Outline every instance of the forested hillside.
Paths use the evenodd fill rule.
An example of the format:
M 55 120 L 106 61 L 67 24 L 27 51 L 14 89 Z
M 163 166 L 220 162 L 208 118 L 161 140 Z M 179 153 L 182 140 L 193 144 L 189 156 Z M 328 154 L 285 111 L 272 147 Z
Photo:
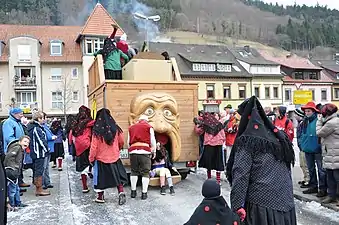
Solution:
M 143 29 L 131 15 L 136 11 L 147 14 L 159 14 L 162 18 L 157 24 L 160 31 L 178 30 L 212 34 L 222 37 L 231 37 L 235 39 L 245 39 L 259 42 L 273 46 L 279 46 L 289 50 L 310 50 L 318 46 L 339 48 L 339 11 L 330 9 L 319 5 L 311 7 L 296 5 L 283 7 L 282 5 L 265 3 L 259 0 L 139 0 L 99 0 L 128 33 L 135 33 Z M 98 0 L 0 0 L 0 23 L 45 25 L 43 24 L 60 25 L 83 25 Z
M 276 33 L 279 37 L 279 44 L 283 47 L 289 50 L 291 49 L 310 50 L 317 46 L 322 46 L 339 48 L 339 11 L 334 9 L 330 9 L 325 6 L 320 6 L 319 4 L 313 7 L 309 7 L 305 5 L 300 6 L 296 4 L 284 7 L 282 5 L 265 3 L 257 0 L 241 0 L 247 5 L 256 7 L 263 11 L 271 12 L 279 16 L 289 16 L 297 19 L 300 21 L 294 21 L 290 18 L 287 24 L 281 24 L 277 26 Z

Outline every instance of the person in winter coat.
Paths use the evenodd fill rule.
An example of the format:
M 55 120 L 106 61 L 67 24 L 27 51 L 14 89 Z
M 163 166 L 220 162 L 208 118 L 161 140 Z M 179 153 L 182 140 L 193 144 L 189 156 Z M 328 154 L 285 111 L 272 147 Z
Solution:
M 82 193 L 88 193 L 89 189 L 87 183 L 87 177 L 89 173 L 89 168 L 91 165 L 89 159 L 90 150 L 92 135 L 92 129 L 94 125 L 95 121 L 91 118 L 91 111 L 87 106 L 82 105 L 79 109 L 75 122 L 70 135 L 73 140 L 75 146 L 76 154 L 76 171 L 81 173 L 81 177 L 83 188 Z
M 302 151 L 301 144 L 301 140 L 303 125 L 303 121 L 305 117 L 305 113 L 300 109 L 299 108 L 294 110 L 295 116 L 295 118 L 298 124 L 297 127 L 297 144 L 299 148 L 299 161 L 300 167 L 303 173 L 303 180 L 298 182 L 301 186 L 301 188 L 308 188 L 309 186 L 309 174 L 307 165 L 306 161 L 305 152 Z
M 124 138 L 122 129 L 117 125 L 114 119 L 111 115 L 108 109 L 104 108 L 98 111 L 93 129 L 93 134 L 89 156 L 89 160 L 93 166 L 94 184 L 94 189 L 98 195 L 95 201 L 99 203 L 104 203 L 104 189 L 117 187 L 119 195 L 119 205 L 125 204 L 126 200 L 126 195 L 123 188 L 123 185 L 128 183 L 128 177 L 124 167 L 120 158 L 120 151 L 123 147 L 124 143 Z
M 287 117 L 286 112 L 287 114 L 287 108 L 284 106 L 280 106 L 276 109 L 275 114 L 276 112 L 276 117 L 273 121 L 274 126 L 276 126 L 276 128 L 285 132 L 288 136 L 291 142 L 293 142 L 294 136 L 294 129 L 292 121 L 290 121 Z
M 69 138 L 69 135 L 73 126 L 75 122 L 75 118 L 77 118 L 73 115 L 68 115 L 67 117 L 67 121 L 65 126 L 65 130 L 66 136 L 68 140 L 68 151 L 71 156 L 72 154 L 73 160 L 74 162 L 75 160 L 75 148 L 71 138 Z
M 301 150 L 304 151 L 309 172 L 310 179 L 309 184 L 309 188 L 302 193 L 306 194 L 312 194 L 316 193 L 318 197 L 324 197 L 327 195 L 326 172 L 323 168 L 322 161 L 321 146 L 318 137 L 316 133 L 316 127 L 317 119 L 319 111 L 316 107 L 315 102 L 310 102 L 300 108 L 305 112 L 305 117 L 303 123 L 300 146 L 301 144 Z M 318 171 L 318 178 L 316 172 L 316 167 Z M 319 177 L 319 183 L 318 181 Z
M 204 134 L 204 148 L 203 152 L 199 161 L 199 167 L 207 169 L 207 178 L 210 179 L 211 177 L 211 171 L 215 169 L 218 183 L 220 184 L 220 179 L 221 171 L 224 171 L 222 148 L 223 144 L 225 141 L 225 136 L 224 125 L 219 121 L 217 116 L 210 113 L 205 113 L 203 120 L 203 124 L 195 126 L 195 132 L 199 135 Z
M 30 140 L 31 138 L 30 145 L 30 155 L 32 159 L 33 163 L 33 172 L 34 184 L 36 187 L 36 196 L 45 196 L 50 195 L 50 191 L 43 191 L 43 176 L 44 172 L 45 158 L 49 153 L 48 145 L 47 140 L 46 134 L 43 127 L 44 121 L 44 116 L 43 112 L 39 111 L 33 114 L 33 120 L 28 125 L 28 129 Z
M 316 126 L 316 130 L 317 136 L 321 138 L 322 147 L 323 167 L 327 172 L 328 196 L 322 203 L 337 203 L 337 192 L 339 185 L 339 119 L 337 115 L 338 108 L 332 104 L 325 104 L 322 108 L 320 117 L 317 122 Z
M 103 49 L 101 49 L 95 53 L 94 54 L 95 58 L 99 53 L 103 56 L 104 65 L 105 79 L 109 79 L 122 80 L 122 70 L 121 63 L 120 59 L 122 58 L 125 60 L 125 64 L 129 61 L 129 57 L 125 54 L 118 48 L 116 42 L 111 38 L 113 35 L 113 39 L 118 28 L 116 28 L 118 27 L 113 25 L 114 29 L 113 34 L 109 37 L 104 40 L 104 44 Z
M 229 158 L 230 153 L 236 137 L 238 128 L 238 122 L 236 117 L 235 116 L 235 112 L 232 108 L 230 111 L 230 118 L 225 128 L 226 140 L 225 144 L 226 146 L 224 153 L 224 165 L 226 169 L 226 165 Z
M 16 140 L 12 141 L 8 146 L 7 153 L 5 157 L 4 164 L 6 172 L 7 180 L 7 186 L 9 202 L 11 207 L 24 207 L 28 205 L 22 203 L 20 199 L 20 190 L 18 182 L 18 179 L 20 175 L 20 171 L 22 166 L 22 161 L 24 154 L 24 150 L 29 146 L 30 138 L 25 135 Z
M 220 186 L 216 180 L 212 179 L 207 179 L 204 183 L 202 187 L 202 194 L 204 198 L 200 204 L 195 210 L 193 214 L 188 221 L 183 225 L 199 225 L 197 224 L 206 225 L 217 225 L 215 224 L 224 225 L 240 225 L 240 220 L 237 214 L 232 211 L 229 207 L 226 201 L 221 194 Z
M 197 117 L 194 118 L 193 122 L 194 122 L 196 126 L 202 124 L 204 112 L 201 110 L 200 110 Z M 200 135 L 199 136 L 199 155 L 201 156 L 203 151 L 204 135 L 204 134 Z
M 50 128 L 54 136 L 56 136 L 56 138 L 54 141 L 54 160 L 57 160 L 58 162 L 58 171 L 62 171 L 62 164 L 64 157 L 65 151 L 64 153 L 64 148 L 63 141 L 66 140 L 65 134 L 64 133 L 62 125 L 61 127 L 61 122 L 60 120 L 56 120 L 54 121 L 53 121 Z
M 14 140 L 18 140 L 21 136 L 25 135 L 25 133 L 24 128 L 21 122 L 21 118 L 23 117 L 23 113 L 22 109 L 18 108 L 12 108 L 10 111 L 8 119 L 5 120 L 2 127 L 3 137 L 4 153 L 6 153 L 8 144 Z M 19 186 L 25 188 L 30 187 L 30 185 L 24 182 L 23 177 L 22 171 L 21 169 L 21 174 L 19 178 Z M 27 189 L 23 189 L 24 192 Z
M 50 170 L 49 166 L 51 161 L 53 161 L 52 157 L 54 154 L 54 141 L 56 138 L 55 134 L 54 136 L 47 124 L 47 115 L 46 113 L 42 113 L 44 114 L 44 120 L 43 127 L 46 134 L 46 136 L 49 152 L 47 153 L 46 154 L 44 165 L 43 182 L 43 189 L 53 188 L 53 185 L 51 185 L 51 182 L 49 174 L 50 174 L 49 171 Z
M 266 115 L 257 97 L 254 96 L 239 105 L 238 112 L 241 116 L 237 137 L 233 146 L 227 168 L 227 174 L 231 174 L 228 179 L 232 188 L 230 197 L 232 210 L 237 212 L 246 225 L 296 225 L 297 223 L 293 192 L 293 184 L 291 174 L 291 167 L 294 163 L 295 159 L 293 145 L 286 134 L 282 131 L 278 130 L 270 121 Z

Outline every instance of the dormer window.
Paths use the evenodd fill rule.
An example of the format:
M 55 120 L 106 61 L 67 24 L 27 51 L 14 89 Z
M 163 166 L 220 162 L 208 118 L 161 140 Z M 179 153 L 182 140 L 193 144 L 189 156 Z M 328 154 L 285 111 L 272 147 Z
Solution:
M 62 46 L 64 44 L 60 41 L 51 41 L 50 44 L 50 54 L 53 56 L 62 56 Z

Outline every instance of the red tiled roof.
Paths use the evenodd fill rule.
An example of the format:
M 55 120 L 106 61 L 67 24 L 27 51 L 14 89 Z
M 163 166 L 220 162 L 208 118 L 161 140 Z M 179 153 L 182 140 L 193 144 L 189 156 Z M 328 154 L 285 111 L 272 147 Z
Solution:
M 116 36 L 120 36 L 124 34 L 125 33 L 118 24 L 110 15 L 104 7 L 99 3 L 98 3 L 89 17 L 81 32 L 80 31 L 80 35 L 88 35 L 105 36 L 109 36 L 112 32 L 113 31 L 112 24 L 118 25 L 120 29 L 118 29 Z
M 284 82 L 301 83 L 329 83 L 333 82 L 333 79 L 327 74 L 323 71 L 321 71 L 320 74 L 321 76 L 319 80 L 306 80 L 294 79 L 290 76 L 284 76 L 283 80 Z
M 2 53 L 0 57 L 0 61 L 8 61 L 9 49 L 9 40 L 15 37 L 29 36 L 38 39 L 42 43 L 40 51 L 41 62 L 82 62 L 82 54 L 81 49 L 79 44 L 74 41 L 80 32 L 83 27 L 77 26 L 36 26 L 14 25 L 0 24 L 0 40 L 6 44 Z M 62 56 L 50 56 L 50 44 L 48 43 L 52 40 L 59 40 L 64 43 L 63 48 L 63 52 Z
M 262 50 L 258 50 L 263 57 L 267 60 L 269 60 L 278 63 L 283 66 L 296 69 L 307 69 L 322 70 L 322 68 L 320 67 L 318 67 L 312 64 L 310 60 L 295 55 L 289 56 L 291 57 L 281 56 L 274 56 L 270 53 L 266 51 Z

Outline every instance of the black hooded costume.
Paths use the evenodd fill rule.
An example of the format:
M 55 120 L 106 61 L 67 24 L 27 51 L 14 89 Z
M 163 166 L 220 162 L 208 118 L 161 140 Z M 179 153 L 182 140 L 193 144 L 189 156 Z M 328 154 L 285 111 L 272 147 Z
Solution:
M 183 225 L 217 225 L 215 224 L 224 225 L 235 225 L 240 224 L 240 220 L 237 214 L 232 211 L 227 204 L 225 200 L 220 194 L 220 186 L 217 181 L 212 179 L 209 179 L 204 182 L 202 189 L 202 193 L 204 197 L 205 197 L 201 203 L 196 209 L 190 219 Z
M 284 132 L 279 130 L 270 122 L 257 98 L 254 95 L 239 106 L 238 112 L 241 116 L 241 120 L 236 140 L 233 146 L 227 166 L 227 177 L 232 187 L 231 196 L 231 205 L 233 210 L 236 211 L 241 208 L 246 209 L 247 216 L 245 220 L 245 224 L 250 225 L 296 225 L 296 218 L 293 194 L 293 187 L 291 175 L 291 167 L 294 163 L 294 153 L 293 146 Z

